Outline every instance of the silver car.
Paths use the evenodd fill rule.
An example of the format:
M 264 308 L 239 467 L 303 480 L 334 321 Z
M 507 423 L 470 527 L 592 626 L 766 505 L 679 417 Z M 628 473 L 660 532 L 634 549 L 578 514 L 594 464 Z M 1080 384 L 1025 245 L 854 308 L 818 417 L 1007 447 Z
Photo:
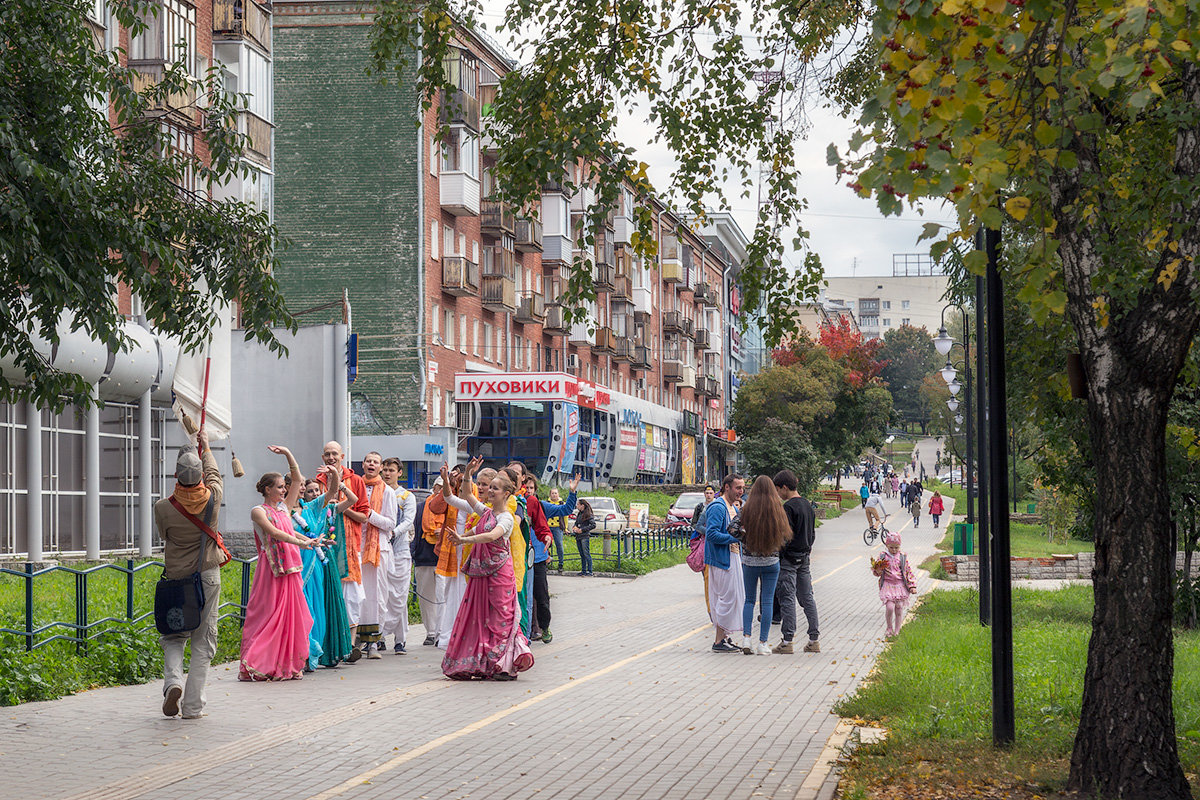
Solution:
M 592 509 L 596 526 L 593 532 L 601 534 L 606 532 L 611 533 L 629 528 L 629 520 L 621 510 L 615 498 L 609 497 L 581 497 L 580 501 L 586 501 Z

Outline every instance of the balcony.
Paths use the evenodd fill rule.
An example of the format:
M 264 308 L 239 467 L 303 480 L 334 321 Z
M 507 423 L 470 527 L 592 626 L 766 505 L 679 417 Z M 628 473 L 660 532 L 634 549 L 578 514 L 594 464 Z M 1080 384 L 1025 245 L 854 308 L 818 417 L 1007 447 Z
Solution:
M 573 243 L 569 237 L 557 235 L 545 235 L 543 239 L 542 262 L 544 266 L 556 266 L 562 264 L 571 264 L 573 260 Z
M 571 323 L 568 336 L 568 342 L 573 345 L 590 347 L 594 346 L 594 335 L 590 328 L 591 322 L 586 318 L 583 320 L 577 320 Z
M 482 275 L 487 276 L 500 276 L 510 279 L 515 279 L 516 269 L 515 254 L 499 245 L 485 246 L 482 251 Z
M 695 291 L 695 297 L 696 301 L 710 307 L 715 308 L 719 306 L 719 303 L 716 290 L 710 283 L 703 281 L 696 284 Z
M 637 226 L 630 217 L 624 216 L 617 216 L 615 219 L 615 234 L 614 238 L 616 243 L 627 245 L 631 243 L 631 235 Z
M 628 363 L 632 363 L 634 356 L 634 352 L 636 348 L 636 344 L 634 340 L 627 337 L 618 337 L 616 340 L 616 347 L 613 356 L 613 361 Z
M 479 265 L 461 256 L 443 256 L 441 260 L 442 268 L 442 291 L 450 295 L 459 296 L 476 295 L 479 291 Z
M 586 184 L 577 188 L 576 192 L 571 199 L 570 208 L 572 212 L 579 213 L 588 211 L 595 200 L 595 191 L 593 187 Z
M 482 233 L 495 238 L 499 238 L 505 234 L 513 235 L 515 230 L 515 219 L 513 211 L 508 204 L 489 199 L 482 201 L 480 215 Z
M 570 331 L 564 320 L 564 310 L 562 306 L 555 303 L 545 306 L 545 320 L 543 323 L 543 332 L 547 334 L 558 335 L 565 335 Z
M 695 346 L 697 350 L 707 350 L 711 347 L 710 340 L 710 332 L 704 328 L 695 328 L 694 335 Z
M 481 301 L 484 308 L 497 313 L 514 313 L 517 309 L 515 283 L 513 279 L 501 274 L 492 274 L 482 276 Z
M 521 253 L 543 252 L 543 231 L 541 222 L 537 220 L 517 218 L 515 222 L 515 249 Z
M 702 376 L 697 379 L 697 390 L 700 395 L 712 398 L 719 398 L 720 394 L 719 381 L 715 378 L 707 376 Z
M 598 231 L 595 236 L 594 257 L 595 264 L 604 264 L 614 268 L 616 262 L 615 247 L 611 232 L 607 231 Z
M 696 388 L 697 382 L 697 373 L 695 367 L 687 364 L 678 365 L 679 369 L 679 379 L 677 381 L 679 388 Z
M 614 280 L 610 299 L 614 302 L 629 303 L 633 303 L 633 291 L 632 278 L 627 275 L 622 275 L 618 273 Z
M 248 111 L 241 112 L 243 127 L 243 132 L 246 137 L 246 155 L 252 160 L 267 168 L 271 168 L 273 125 L 264 119 Z
M 683 263 L 677 259 L 673 260 L 669 259 L 664 256 L 660 263 L 660 275 L 662 280 L 667 283 L 678 284 L 682 282 L 684 278 Z
M 694 321 L 690 318 L 684 317 L 682 320 L 682 335 L 688 338 L 694 338 L 695 334 L 695 328 Z
M 547 316 L 544 296 L 539 292 L 528 291 L 522 294 L 516 314 L 516 321 L 523 324 L 540 324 L 544 322 Z
M 480 133 L 481 125 L 480 103 L 477 98 L 471 96 L 460 90 L 454 90 L 445 95 L 440 106 L 439 118 L 442 125 L 461 125 L 476 133 Z
M 196 90 L 194 84 L 190 83 L 178 91 L 157 97 L 149 102 L 148 115 L 154 117 L 167 116 L 187 126 L 194 126 L 196 121 Z M 136 92 L 142 93 L 162 83 L 167 67 L 167 62 L 161 59 L 143 61 L 132 61 L 128 64 L 134 71 L 132 77 L 132 87 Z
M 612 329 L 608 327 L 599 327 L 596 329 L 593 349 L 598 353 L 614 353 L 616 349 L 616 338 Z
M 662 365 L 662 376 L 664 381 L 670 383 L 679 383 L 683 378 L 683 373 L 686 368 L 684 364 L 678 362 L 664 361 Z
M 644 287 L 634 287 L 632 295 L 635 317 L 642 321 L 648 321 L 653 309 L 653 294 L 650 288 Z
M 270 13 L 256 3 L 246 0 L 213 0 L 212 9 L 212 30 L 215 39 L 249 39 L 270 54 L 271 48 L 272 21 Z
M 444 171 L 440 174 L 439 182 L 440 206 L 446 211 L 456 216 L 478 216 L 480 212 L 480 182 L 478 178 L 461 171 Z
M 593 271 L 594 287 L 597 292 L 608 292 L 613 290 L 614 286 L 614 267 L 610 264 L 605 264 L 598 262 L 594 264 Z
M 650 349 L 646 344 L 635 344 L 632 359 L 632 364 L 635 369 L 647 370 L 651 369 Z
M 668 311 L 663 314 L 662 323 L 662 332 L 667 333 L 672 332 L 679 333 L 683 331 L 683 320 L 681 312 L 677 311 Z

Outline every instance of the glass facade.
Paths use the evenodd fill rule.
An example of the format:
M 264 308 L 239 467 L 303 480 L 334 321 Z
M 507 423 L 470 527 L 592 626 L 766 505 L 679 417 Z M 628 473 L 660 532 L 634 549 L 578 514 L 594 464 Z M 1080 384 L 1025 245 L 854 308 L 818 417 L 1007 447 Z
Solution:
M 533 474 L 541 474 L 550 450 L 552 414 L 549 402 L 480 402 L 479 406 L 479 424 L 475 434 L 467 438 L 466 449 L 473 456 L 483 456 L 485 466 L 496 468 L 503 467 L 513 460 L 520 460 Z

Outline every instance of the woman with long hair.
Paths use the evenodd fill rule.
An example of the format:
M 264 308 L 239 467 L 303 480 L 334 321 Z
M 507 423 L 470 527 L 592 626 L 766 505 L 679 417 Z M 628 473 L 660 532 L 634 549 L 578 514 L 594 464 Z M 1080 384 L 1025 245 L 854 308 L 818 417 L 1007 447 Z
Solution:
M 300 678 L 309 656 L 309 635 L 314 623 L 304 595 L 300 549 L 316 547 L 329 542 L 323 538 L 308 538 L 295 533 L 289 510 L 297 501 L 303 481 L 296 459 L 286 447 L 271 445 L 268 449 L 287 458 L 290 468 L 291 484 L 287 485 L 282 474 L 275 472 L 265 473 L 255 486 L 263 497 L 263 503 L 252 510 L 251 515 L 259 558 L 246 608 L 241 647 L 239 680 L 287 680 Z
M 743 625 L 743 654 L 771 655 L 771 650 L 767 644 L 773 611 L 773 600 L 780 569 L 779 550 L 792 536 L 792 531 L 772 480 L 763 474 L 757 478 L 741 511 L 742 570 L 745 587 L 745 598 L 742 617 Z M 760 589 L 760 634 L 758 643 L 752 642 L 751 633 L 754 618 L 755 594 Z
M 481 466 L 482 458 L 476 458 L 470 462 L 460 489 L 460 495 L 480 517 L 468 534 L 453 536 L 457 544 L 472 544 L 463 568 L 468 580 L 463 600 L 455 620 L 442 665 L 443 673 L 453 679 L 488 678 L 498 680 L 514 680 L 519 672 L 529 669 L 534 661 L 527 639 L 521 629 L 509 541 L 517 521 L 509 508 L 509 500 L 517 489 L 512 477 L 502 470 L 485 490 L 490 506 L 475 497 L 472 478 Z
M 572 530 L 581 560 L 581 576 L 593 576 L 593 562 L 590 550 L 590 536 L 596 525 L 592 508 L 586 500 L 578 500 L 575 519 Z

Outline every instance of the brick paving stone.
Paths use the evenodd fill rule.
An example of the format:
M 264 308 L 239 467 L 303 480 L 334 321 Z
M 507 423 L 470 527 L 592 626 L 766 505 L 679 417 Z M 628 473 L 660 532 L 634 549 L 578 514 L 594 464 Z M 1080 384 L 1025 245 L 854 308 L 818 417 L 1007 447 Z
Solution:
M 441 678 L 441 650 L 415 646 L 408 657 L 393 657 L 317 672 L 296 683 L 240 684 L 232 665 L 215 668 L 209 681 L 209 717 L 193 722 L 160 717 L 161 684 L 95 690 L 54 702 L 26 704 L 0 712 L 0 755 L 6 765 L 6 796 L 117 798 L 315 797 L 375 768 L 383 772 L 346 788 L 338 797 L 521 798 L 706 797 L 710 798 L 795 797 L 837 723 L 830 706 L 858 685 L 882 649 L 883 615 L 861 537 L 863 513 L 853 510 L 820 526 L 812 569 L 821 624 L 822 653 L 764 657 L 712 654 L 708 626 L 675 645 L 646 652 L 707 623 L 699 577 L 682 565 L 634 580 L 550 576 L 557 636 L 552 646 L 534 642 L 535 668 L 512 683 L 456 683 Z M 942 536 L 927 524 L 919 530 L 904 529 L 905 549 L 916 565 Z M 388 762 L 440 736 L 456 737 L 425 754 L 388 767 Z M 917 583 L 924 593 L 933 583 L 923 573 Z M 480 728 L 477 724 L 495 713 L 502 717 Z M 595 674 L 636 655 L 616 670 Z

